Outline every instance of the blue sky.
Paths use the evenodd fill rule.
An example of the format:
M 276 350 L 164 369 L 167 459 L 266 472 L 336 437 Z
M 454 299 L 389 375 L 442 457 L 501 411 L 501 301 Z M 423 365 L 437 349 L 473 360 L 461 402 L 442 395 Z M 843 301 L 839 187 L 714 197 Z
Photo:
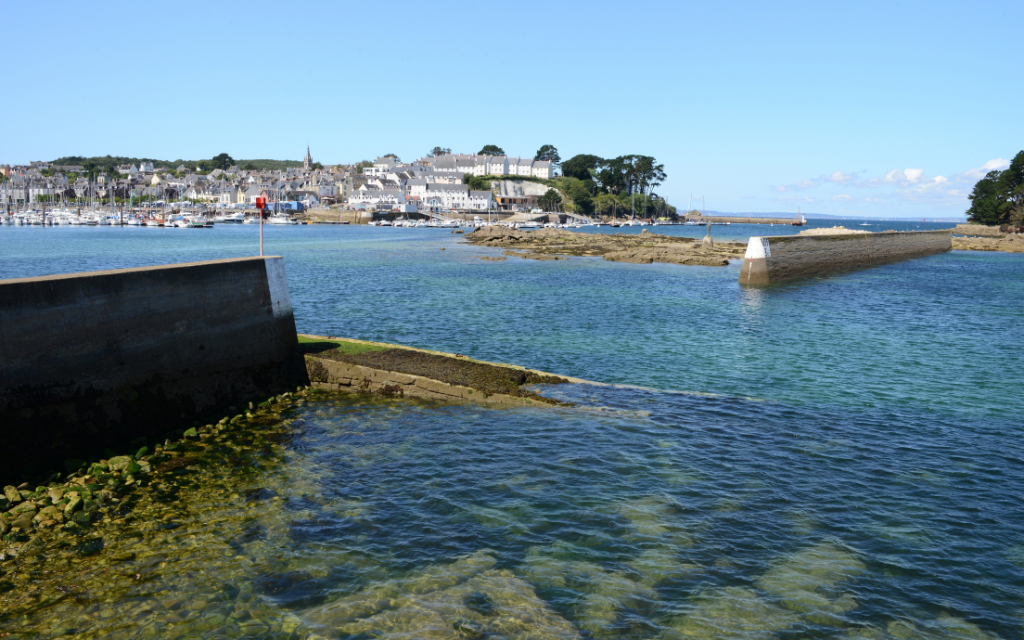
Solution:
M 972 185 L 989 168 L 1000 168 L 1024 147 L 1023 2 L 814 3 L 536 2 L 511 3 L 425 2 L 179 3 L 6 3 L 0 11 L 7 26 L 0 41 L 5 87 L 0 163 L 21 163 L 70 155 L 112 155 L 199 159 L 226 152 L 237 158 L 300 159 L 309 143 L 314 159 L 325 163 L 352 162 L 391 152 L 411 161 L 438 144 L 468 154 L 495 143 L 511 155 L 532 156 L 542 144 L 555 144 L 564 159 L 581 152 L 610 157 L 634 152 L 657 157 L 669 176 L 660 190 L 675 205 L 685 206 L 690 193 L 720 211 L 796 211 L 879 217 L 936 217 L 962 214 Z

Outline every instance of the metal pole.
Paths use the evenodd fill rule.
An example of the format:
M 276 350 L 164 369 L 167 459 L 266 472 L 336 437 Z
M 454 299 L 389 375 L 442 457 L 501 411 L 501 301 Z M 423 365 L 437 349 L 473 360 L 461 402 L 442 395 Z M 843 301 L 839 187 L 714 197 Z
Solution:
M 260 221 L 259 226 L 260 224 L 260 254 L 261 258 L 264 254 L 263 241 L 263 210 L 261 207 L 258 211 Z

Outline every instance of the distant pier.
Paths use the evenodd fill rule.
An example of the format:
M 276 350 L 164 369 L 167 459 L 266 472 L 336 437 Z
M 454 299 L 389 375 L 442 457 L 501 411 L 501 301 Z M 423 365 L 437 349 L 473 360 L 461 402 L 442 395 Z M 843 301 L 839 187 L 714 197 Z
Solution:
M 710 223 L 760 224 L 803 226 L 804 224 L 802 217 L 798 215 L 793 218 L 746 217 L 726 216 L 707 216 L 689 213 L 685 217 L 685 221 L 690 221 L 697 222 L 701 224 Z

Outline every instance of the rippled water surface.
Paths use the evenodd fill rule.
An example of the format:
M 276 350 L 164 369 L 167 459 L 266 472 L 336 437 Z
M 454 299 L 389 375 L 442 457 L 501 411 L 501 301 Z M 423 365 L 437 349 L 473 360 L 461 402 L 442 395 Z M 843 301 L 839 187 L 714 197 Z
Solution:
M 461 245 L 459 236 L 433 230 L 315 228 L 268 229 L 268 252 L 284 255 L 299 330 L 432 347 L 616 384 L 551 386 L 540 391 L 578 403 L 576 408 L 508 409 L 322 394 L 185 451 L 200 461 L 130 498 L 103 524 L 0 566 L 0 630 L 40 638 L 66 632 L 85 637 L 152 637 L 550 638 L 1020 638 L 1024 627 L 1024 470 L 1019 332 L 1024 316 L 1024 259 L 1018 255 L 959 252 L 763 290 L 744 290 L 736 284 L 738 269 L 619 264 L 596 260 L 483 262 L 497 251 Z M 0 278 L 250 254 L 254 235 L 249 228 L 203 230 L 0 228 Z

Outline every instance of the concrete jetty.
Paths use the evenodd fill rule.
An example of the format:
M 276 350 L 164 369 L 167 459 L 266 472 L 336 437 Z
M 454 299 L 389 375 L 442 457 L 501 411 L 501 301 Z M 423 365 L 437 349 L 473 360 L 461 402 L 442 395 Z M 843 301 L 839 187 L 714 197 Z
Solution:
M 700 223 L 700 224 L 713 223 L 752 224 L 786 225 L 799 226 L 803 226 L 803 222 L 801 217 L 797 216 L 793 218 L 782 218 L 747 216 L 743 217 L 735 216 L 708 216 L 696 214 L 687 214 L 684 220 Z
M 0 474 L 4 477 L 51 467 L 65 458 L 80 458 L 109 446 L 183 427 L 202 415 L 225 410 L 259 394 L 270 393 L 294 381 L 295 326 L 282 257 L 255 257 L 0 281 L 0 424 L 4 426 L 0 451 Z
M 744 285 L 765 285 L 793 279 L 875 266 L 950 251 L 952 247 L 950 229 L 933 231 L 866 233 L 839 233 L 835 234 L 750 237 L 744 257 L 738 282 Z

